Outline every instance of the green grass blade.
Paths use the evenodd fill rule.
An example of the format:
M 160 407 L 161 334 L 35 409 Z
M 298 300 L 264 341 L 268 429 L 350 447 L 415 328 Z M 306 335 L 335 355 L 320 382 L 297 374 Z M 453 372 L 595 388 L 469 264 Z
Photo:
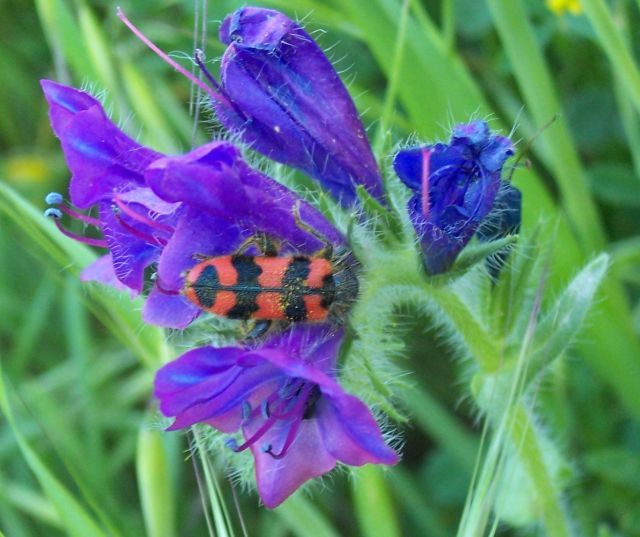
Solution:
M 421 535 L 432 537 L 450 537 L 450 530 L 443 523 L 441 514 L 436 507 L 431 505 L 428 498 L 424 498 L 424 493 L 408 471 L 403 470 L 401 467 L 395 467 L 389 474 L 389 479 L 392 486 L 395 491 L 395 495 L 398 499 L 398 504 L 402 506 L 405 511 L 415 524 Z
M 173 537 L 177 535 L 175 531 L 175 515 L 176 497 L 170 477 L 169 462 L 164 441 L 165 432 L 152 430 L 143 425 L 138 435 L 138 441 L 136 457 L 136 468 L 143 513 L 148 537 Z
M 84 82 L 88 81 L 95 83 L 100 81 L 98 74 L 93 70 L 93 66 L 78 24 L 66 3 L 60 0 L 35 0 L 36 8 L 46 37 L 53 55 L 57 70 L 57 75 L 62 82 L 68 78 L 65 74 L 66 65 L 70 66 L 77 80 Z
M 3 374 L 0 366 L 0 407 L 15 436 L 19 449 L 27 464 L 38 480 L 44 492 L 56 509 L 64 527 L 69 535 L 75 537 L 105 537 L 109 535 L 103 531 L 90 513 L 85 509 L 59 480 L 52 474 L 44 463 L 37 455 L 20 431 L 14 417 L 8 394 L 5 388 Z
M 47 325 L 48 317 L 56 296 L 56 287 L 55 282 L 48 278 L 44 278 L 39 285 L 28 308 L 24 309 L 23 319 L 15 335 L 14 345 L 8 359 L 14 368 L 19 367 L 27 360 L 38 343 L 38 337 Z
M 311 527 L 313 532 L 314 537 L 339 537 L 340 534 L 335 530 L 325 516 L 319 511 L 316 508 L 311 501 L 304 497 L 302 493 L 298 492 L 290 497 L 280 506 L 273 511 L 283 520 L 295 537 L 308 537 Z
M 384 471 L 380 466 L 367 465 L 356 472 L 353 487 L 353 497 L 358 521 L 363 537 L 400 537 L 400 531 L 392 499 L 385 480 Z
M 19 483 L 8 482 L 4 481 L 0 490 L 0 495 L 10 503 L 33 518 L 59 530 L 62 529 L 62 522 L 58 513 L 52 503 L 40 493 Z
M 143 302 L 139 299 L 132 301 L 123 294 L 98 284 L 86 285 L 92 294 L 88 305 L 105 326 L 149 367 L 155 368 L 167 361 L 167 350 L 163 330 L 143 324 L 140 315 Z M 38 248 L 38 254 L 54 262 L 59 268 L 77 275 L 81 270 L 97 258 L 89 248 L 62 235 L 52 223 L 43 217 L 41 213 L 7 185 L 0 183 L 0 211 L 8 215 L 29 238 L 29 244 Z
M 489 111 L 482 95 L 457 56 L 451 56 L 446 53 L 446 46 L 437 30 L 423 13 L 419 11 L 422 17 L 410 17 L 406 31 L 406 43 L 399 78 L 402 82 L 398 88 L 398 97 L 420 135 L 431 137 L 443 134 L 441 129 L 455 121 L 466 121 L 473 114 L 486 115 Z M 343 4 L 342 10 L 363 31 L 365 40 L 382 71 L 389 77 L 394 64 L 393 56 L 401 18 L 399 3 L 393 0 L 352 0 Z M 412 0 L 411 7 L 414 12 L 420 10 L 417 2 Z
M 596 33 L 599 42 L 608 57 L 615 72 L 626 89 L 636 109 L 640 114 L 640 72 L 622 35 L 618 29 L 610 12 L 603 0 L 580 0 L 585 13 Z
M 158 105 L 148 80 L 132 63 L 123 61 L 120 67 L 128 99 L 132 104 L 137 120 L 145 126 L 142 137 L 147 144 L 157 150 L 166 153 L 178 153 L 178 146 L 170 133 L 171 129 L 165 118 L 166 116 Z
M 521 0 L 488 0 L 495 23 L 520 89 L 537 126 L 545 125 L 562 111 L 550 71 L 544 60 L 532 28 L 528 20 L 527 12 Z M 562 202 L 576 230 L 578 238 L 585 252 L 599 251 L 604 243 L 604 237 L 600 223 L 600 219 L 590 195 L 587 180 L 580 164 L 579 158 L 564 117 L 560 115 L 555 121 L 541 133 L 541 137 L 551 158 L 554 175 L 562 194 Z
M 412 417 L 427 436 L 433 440 L 466 470 L 471 474 L 478 449 L 478 443 L 474 436 L 438 401 L 425 389 L 419 387 L 410 387 L 403 390 L 399 395 L 411 413 Z
M 92 9 L 83 1 L 79 0 L 77 10 L 78 22 L 84 42 L 84 47 L 87 52 L 93 69 L 97 76 L 100 87 L 108 90 L 110 95 L 119 96 L 117 79 L 110 48 L 102 27 L 99 23 Z

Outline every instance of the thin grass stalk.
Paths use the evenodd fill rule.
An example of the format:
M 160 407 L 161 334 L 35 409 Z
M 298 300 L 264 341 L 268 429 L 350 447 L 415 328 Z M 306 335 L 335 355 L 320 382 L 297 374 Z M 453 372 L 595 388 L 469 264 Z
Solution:
M 147 537 L 172 537 L 176 536 L 175 515 L 176 498 L 170 476 L 169 467 L 169 461 L 163 439 L 164 432 L 149 429 L 144 424 L 139 430 L 136 454 L 136 470 L 140 497 L 147 535 Z
M 456 36 L 455 31 L 455 5 L 454 0 L 443 0 L 441 7 L 442 13 L 442 24 L 441 22 L 443 40 L 447 51 L 453 51 L 455 48 L 455 40 Z
M 409 10 L 409 0 L 403 0 L 402 9 L 399 22 L 395 44 L 392 63 L 390 72 L 387 78 L 387 85 L 382 107 L 379 128 L 373 146 L 375 155 L 382 155 L 386 154 L 387 144 L 389 137 L 387 130 L 391 122 L 391 116 L 393 115 L 396 101 L 399 84 L 401 83 L 401 73 L 404 56 Z
M 215 535 L 218 537 L 234 537 L 235 533 L 231 523 L 227 508 L 220 490 L 214 470 L 209 459 L 209 454 L 204 440 L 200 432 L 196 427 L 192 427 L 195 453 L 199 458 L 204 477 L 205 488 L 211 510 L 212 518 L 215 529 Z

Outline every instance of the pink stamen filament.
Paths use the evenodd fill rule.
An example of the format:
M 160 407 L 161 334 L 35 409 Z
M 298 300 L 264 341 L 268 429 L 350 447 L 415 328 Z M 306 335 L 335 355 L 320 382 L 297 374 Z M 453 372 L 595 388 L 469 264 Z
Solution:
M 113 200 L 122 213 L 139 222 L 155 229 L 172 234 L 174 230 L 171 226 L 160 223 L 133 210 L 127 205 L 116 195 Z
M 81 213 L 77 212 L 63 203 L 56 207 L 66 214 L 87 224 L 97 227 L 101 226 L 100 220 Z
M 204 62 L 204 53 L 200 48 L 195 50 L 194 58 L 197 65 L 201 71 L 210 83 L 219 91 L 221 91 L 220 85 L 207 68 Z
M 302 383 L 302 388 L 300 393 L 295 396 L 295 404 L 287 411 L 280 413 L 291 403 L 291 399 L 284 399 L 278 394 L 279 390 L 271 394 L 266 400 L 267 408 L 270 403 L 280 399 L 280 403 L 274 411 L 270 412 L 269 416 L 256 432 L 241 445 L 233 448 L 233 451 L 238 452 L 245 450 L 256 442 L 279 420 L 290 420 L 294 418 L 293 422 L 290 426 L 289 430 L 283 446 L 280 452 L 276 454 L 271 451 L 271 446 L 266 452 L 273 457 L 278 459 L 284 457 L 290 446 L 294 441 L 301 422 L 302 422 L 304 412 L 309 396 L 315 386 L 309 383 Z M 252 418 L 257 411 L 260 411 L 258 407 L 251 412 Z
M 244 443 L 239 446 L 232 448 L 234 452 L 240 452 L 245 450 L 248 448 L 263 436 L 271 427 L 275 423 L 276 419 L 272 416 L 267 419 L 257 431 L 248 439 Z
M 269 455 L 275 459 L 281 459 L 287 454 L 288 450 L 292 444 L 296 437 L 300 426 L 303 420 L 302 416 L 299 416 L 293 423 L 290 427 L 284 445 L 279 453 L 274 453 L 271 445 L 266 451 Z
M 135 228 L 129 224 L 119 215 L 117 215 L 116 218 L 120 224 L 131 234 L 150 244 L 159 246 L 163 247 L 167 245 L 167 241 L 159 237 L 156 237 L 147 233 L 145 233 Z
M 215 100 L 222 100 L 222 96 L 204 83 L 187 70 L 181 66 L 171 58 L 163 51 L 153 43 L 128 19 L 120 7 L 118 7 L 116 13 L 118 17 L 133 33 L 139 39 L 162 59 L 194 84 L 198 86 Z
M 421 151 L 422 155 L 422 173 L 421 177 L 422 193 L 422 212 L 424 217 L 428 218 L 430 209 L 429 194 L 429 184 L 430 162 L 430 156 L 432 152 L 430 149 L 424 149 Z
M 64 235 L 77 241 L 92 246 L 103 248 L 108 248 L 107 243 L 104 239 L 99 239 L 81 236 L 74 233 L 64 228 L 60 223 L 58 219 L 54 219 L 55 224 L 60 231 Z

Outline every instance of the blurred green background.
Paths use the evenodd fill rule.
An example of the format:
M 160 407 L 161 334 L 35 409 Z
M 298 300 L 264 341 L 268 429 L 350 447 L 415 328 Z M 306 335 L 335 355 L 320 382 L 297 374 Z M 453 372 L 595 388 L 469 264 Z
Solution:
M 404 427 L 404 462 L 387 473 L 365 468 L 355 481 L 342 472 L 329 478 L 310 495 L 297 495 L 272 513 L 259 507 L 256 494 L 235 491 L 216 463 L 189 458 L 186 436 L 162 433 L 150 393 L 154 368 L 170 357 L 161 331 L 141 325 L 138 303 L 104 289 L 80 285 L 76 275 L 90 255 L 51 233 L 51 225 L 38 217 L 46 192 L 66 190 L 68 175 L 57 140 L 52 136 L 38 82 L 42 77 L 105 92 L 112 117 L 143 142 L 165 152 L 181 152 L 210 136 L 206 121 L 195 127 L 190 85 L 133 37 L 115 16 L 115 4 L 106 1 L 4 0 L 0 5 L 0 358 L 4 382 L 0 386 L 0 530 L 8 537 L 71 535 L 174 536 L 244 534 L 265 536 L 402 535 L 454 536 L 465 501 L 481 431 L 457 362 L 436 331 L 424 332 L 429 319 L 418 318 L 409 323 L 407 368 L 418 385 L 405 402 L 412 421 Z M 540 221 L 548 224 L 545 239 L 554 244 L 549 286 L 551 295 L 600 250 L 612 253 L 614 264 L 578 344 L 539 389 L 540 419 L 571 462 L 564 500 L 570 504 L 575 534 L 640 536 L 640 70 L 640 0 L 582 0 L 580 14 L 556 12 L 539 0 L 273 0 L 254 3 L 284 10 L 325 33 L 316 35 L 347 81 L 372 135 L 384 124 L 395 142 L 414 134 L 427 141 L 446 137 L 451 124 L 474 117 L 492 118 L 491 126 L 512 133 L 520 148 L 554 118 L 534 142 L 513 179 L 524 192 L 524 229 Z M 131 19 L 164 50 L 188 54 L 204 40 L 208 58 L 219 57 L 224 49 L 217 39 L 218 21 L 244 2 L 128 1 L 121 5 Z M 506 535 L 546 535 L 549 527 L 511 520 L 499 530 Z

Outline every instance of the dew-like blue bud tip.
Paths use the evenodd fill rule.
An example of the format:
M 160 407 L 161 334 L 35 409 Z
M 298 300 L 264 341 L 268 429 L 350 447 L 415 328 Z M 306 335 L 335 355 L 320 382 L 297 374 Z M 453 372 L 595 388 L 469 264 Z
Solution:
M 58 205 L 62 203 L 64 198 L 63 197 L 60 193 L 55 192 L 51 192 L 45 196 L 45 202 L 49 205 Z
M 59 209 L 52 207 L 50 207 L 44 211 L 44 216 L 46 217 L 50 217 L 58 219 L 62 218 L 62 213 Z

